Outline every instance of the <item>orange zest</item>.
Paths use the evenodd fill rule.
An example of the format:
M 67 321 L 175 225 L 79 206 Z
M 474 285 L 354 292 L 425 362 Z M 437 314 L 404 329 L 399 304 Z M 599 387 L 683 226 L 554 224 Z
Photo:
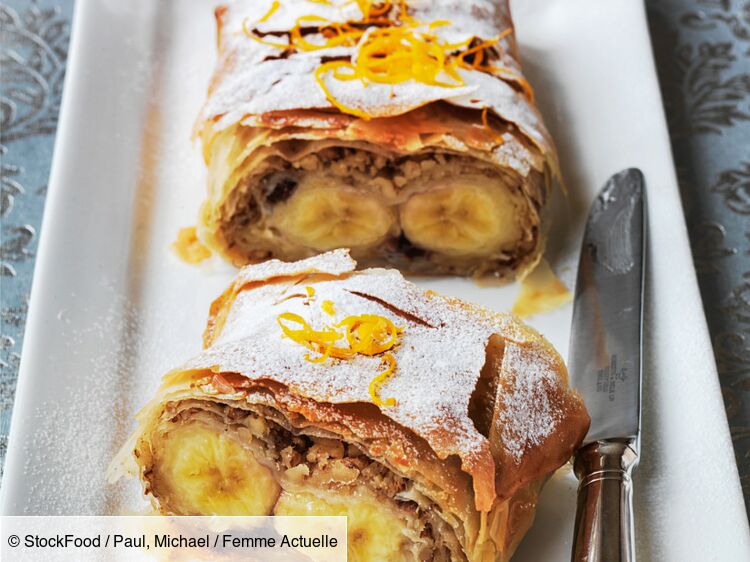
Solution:
M 385 15 L 392 9 L 392 2 L 389 0 L 384 0 L 383 2 L 377 3 L 372 0 L 354 0 L 362 13 L 364 21 L 372 18 Z
M 315 79 L 329 101 L 342 112 L 360 117 L 366 120 L 371 118 L 369 114 L 360 109 L 346 105 L 341 102 L 334 96 L 325 83 L 324 76 L 327 72 L 350 65 L 350 63 L 343 61 L 330 61 L 319 66 L 315 72 Z M 339 79 L 343 78 L 335 76 Z
M 488 71 L 494 74 L 501 74 L 508 77 L 519 85 L 524 93 L 532 103 L 535 103 L 535 95 L 531 85 L 525 78 L 510 70 L 503 67 L 492 66 Z
M 500 144 L 504 143 L 503 137 L 492 128 L 489 122 L 488 117 L 488 111 L 489 107 L 485 106 L 482 111 L 481 117 L 483 125 L 487 131 L 491 134 L 495 141 Z
M 320 330 L 314 330 L 302 316 L 289 312 L 277 316 L 277 321 L 286 337 L 312 351 L 319 353 L 322 357 L 312 358 L 309 353 L 304 356 L 309 361 L 319 363 L 330 357 L 345 359 L 350 358 L 355 354 L 352 350 L 334 346 L 336 342 L 342 339 L 342 334 L 330 326 Z M 298 328 L 292 328 L 295 323 Z
M 314 363 L 323 363 L 330 357 L 341 359 L 348 359 L 357 355 L 374 356 L 384 353 L 383 359 L 387 362 L 387 368 L 372 380 L 368 389 L 373 402 L 380 406 L 392 406 L 397 403 L 392 397 L 384 401 L 379 398 L 378 389 L 395 371 L 396 361 L 391 353 L 385 353 L 394 348 L 403 329 L 398 327 L 388 318 L 374 314 L 366 314 L 351 316 L 334 325 L 325 326 L 321 329 L 315 329 L 303 318 L 296 313 L 286 312 L 277 316 L 277 321 L 284 335 L 293 341 L 318 354 L 315 358 L 305 353 L 305 359 Z M 323 310 L 329 305 L 332 311 L 333 302 L 324 300 Z M 341 340 L 345 340 L 349 347 L 337 345 Z
M 290 31 L 290 44 L 299 51 L 311 51 L 336 47 L 339 46 L 355 46 L 364 33 L 362 30 L 354 28 L 345 23 L 334 22 L 319 16 L 302 16 L 296 19 L 295 25 Z M 306 40 L 303 34 L 303 29 L 314 27 L 319 34 L 323 35 L 325 41 L 322 43 L 312 43 Z
M 485 52 L 495 46 L 501 40 L 512 32 L 512 28 L 509 28 L 492 39 L 481 41 L 478 44 L 463 51 L 456 56 L 459 61 L 459 65 L 465 68 L 469 69 L 490 71 L 492 67 L 488 65 L 483 65 L 484 60 L 490 56 Z M 467 63 L 466 58 L 473 54 L 473 60 Z
M 433 31 L 437 27 L 449 24 L 444 21 L 437 21 L 427 26 L 417 23 L 370 28 L 367 33 L 360 36 L 356 57 L 351 61 L 329 61 L 322 64 L 316 69 L 315 79 L 329 101 L 342 112 L 369 119 L 370 115 L 361 109 L 344 104 L 334 96 L 326 83 L 326 78 L 329 74 L 335 79 L 341 81 L 359 80 L 365 85 L 373 83 L 394 85 L 412 80 L 428 85 L 451 88 L 463 86 L 464 81 L 456 69 L 458 61 L 452 59 L 450 52 L 455 46 L 441 41 Z M 353 38 L 355 35 L 341 35 L 345 38 Z
M 369 314 L 350 316 L 341 321 L 336 327 L 345 327 L 345 336 L 351 350 L 357 353 L 369 356 L 373 356 L 393 348 L 397 341 L 399 330 L 388 318 L 382 316 Z
M 406 0 L 400 0 L 399 3 L 400 10 L 399 17 L 400 20 L 407 23 L 412 23 L 415 21 L 408 13 L 408 8 Z
M 265 40 L 264 38 L 260 36 L 255 33 L 249 28 L 247 19 L 244 19 L 242 25 L 243 33 L 248 37 L 262 44 L 282 49 L 286 49 L 292 46 L 290 43 L 283 44 Z
M 411 19 L 409 23 L 372 28 L 366 33 L 356 30 L 341 33 L 338 37 L 341 45 L 351 41 L 360 33 L 356 56 L 350 61 L 330 61 L 322 63 L 316 70 L 315 79 L 330 103 L 343 112 L 367 119 L 372 118 L 366 111 L 341 102 L 332 92 L 325 79 L 329 77 L 341 81 L 360 80 L 364 86 L 373 83 L 394 85 L 412 80 L 426 85 L 450 88 L 465 86 L 465 82 L 458 70 L 459 68 L 506 75 L 518 83 L 529 98 L 533 101 L 533 91 L 526 80 L 507 69 L 489 64 L 490 57 L 489 52 L 500 40 L 512 31 L 510 29 L 494 38 L 470 47 L 471 38 L 459 43 L 445 43 L 433 32 L 436 28 L 451 24 L 443 19 L 426 25 Z M 472 54 L 472 61 L 466 60 Z
M 281 4 L 280 4 L 279 0 L 274 0 L 270 8 L 256 23 L 261 23 L 267 21 L 279 8 Z
M 490 39 L 480 41 L 472 37 L 457 43 L 444 42 L 434 30 L 450 25 L 451 21 L 439 20 L 427 23 L 418 21 L 409 15 L 406 0 L 398 0 L 398 9 L 394 15 L 390 14 L 395 5 L 394 0 L 350 0 L 357 3 L 362 16 L 360 21 L 336 22 L 320 16 L 310 15 L 298 17 L 293 28 L 287 32 L 289 42 L 284 44 L 266 40 L 243 23 L 243 29 L 248 36 L 264 44 L 284 49 L 292 48 L 304 52 L 344 46 L 356 48 L 356 53 L 348 60 L 329 60 L 320 64 L 314 74 L 316 82 L 330 103 L 344 113 L 369 120 L 372 116 L 362 109 L 342 101 L 331 91 L 331 81 L 347 82 L 357 80 L 365 87 L 371 83 L 393 85 L 413 81 L 430 86 L 453 88 L 464 86 L 465 82 L 458 69 L 484 72 L 506 77 L 517 84 L 533 103 L 534 95 L 530 85 L 525 79 L 509 69 L 491 64 L 497 57 L 497 43 L 514 31 L 510 28 Z M 269 17 L 278 8 L 276 0 L 264 18 Z M 332 5 L 329 0 L 307 0 L 314 3 Z M 312 41 L 307 39 L 306 34 L 312 30 L 317 37 Z
M 379 395 L 379 388 L 387 379 L 391 377 L 395 370 L 396 364 L 394 357 L 389 352 L 382 357 L 387 362 L 387 368 L 376 376 L 369 384 L 368 389 L 371 398 L 374 404 L 378 406 L 383 406 L 390 407 L 396 405 L 396 400 L 392 397 L 382 400 Z
M 332 316 L 335 315 L 335 311 L 334 304 L 332 301 L 328 300 L 324 300 L 322 304 L 321 305 L 321 309 L 327 314 Z

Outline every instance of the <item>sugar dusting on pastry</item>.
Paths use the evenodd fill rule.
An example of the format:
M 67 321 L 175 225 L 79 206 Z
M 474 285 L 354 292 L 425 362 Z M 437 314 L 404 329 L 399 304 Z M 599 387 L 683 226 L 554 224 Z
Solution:
M 284 336 L 314 352 L 315 356 L 305 354 L 305 359 L 313 363 L 324 363 L 328 360 L 349 359 L 359 354 L 367 356 L 380 356 L 386 368 L 371 380 L 368 389 L 372 402 L 378 406 L 394 406 L 396 402 L 394 398 L 382 399 L 379 393 L 380 386 L 393 374 L 396 368 L 396 362 L 392 354 L 388 352 L 399 343 L 399 335 L 403 332 L 403 328 L 398 327 L 389 319 L 381 315 L 367 314 L 349 316 L 334 324 L 313 327 L 302 316 L 288 312 L 277 315 L 277 321 Z M 310 304 L 314 295 L 314 288 L 306 286 L 307 299 L 304 304 Z M 324 312 L 332 313 L 321 307 Z M 324 303 L 333 303 L 329 299 Z
M 327 403 L 373 402 L 369 389 L 372 379 L 384 371 L 382 358 L 358 354 L 348 359 L 329 358 L 325 363 L 315 363 L 305 359 L 308 350 L 288 338 L 281 337 L 277 319 L 281 313 L 297 314 L 312 326 L 327 326 L 351 316 L 366 314 L 379 315 L 403 327 L 399 344 L 390 351 L 398 368 L 380 387 L 381 395 L 395 398 L 395 404 L 382 410 L 385 415 L 424 438 L 442 459 L 454 453 L 467 460 L 486 447 L 486 437 L 479 433 L 468 414 L 469 402 L 486 358 L 486 345 L 491 334 L 499 334 L 507 341 L 508 361 L 503 363 L 501 377 L 510 384 L 503 413 L 502 442 L 511 458 L 519 461 L 526 447 L 553 433 L 560 417 L 546 393 L 564 385 L 548 356 L 558 357 L 548 348 L 537 348 L 534 353 L 517 357 L 514 350 L 536 343 L 538 336 L 506 315 L 477 309 L 460 302 L 422 291 L 394 270 L 372 269 L 350 274 L 353 262 L 346 252 L 336 251 L 296 263 L 271 262 L 243 269 L 239 278 L 253 281 L 247 290 L 235 283 L 237 294 L 221 331 L 212 346 L 181 368 L 240 373 L 251 380 L 269 374 L 297 394 Z M 313 286 L 316 300 L 336 303 L 333 316 L 307 298 L 306 286 Z M 523 358 L 523 368 L 515 368 Z
M 549 394 L 544 391 L 545 387 L 557 385 L 554 365 L 548 363 L 544 356 L 528 352 L 518 345 L 511 343 L 506 345 L 503 361 L 503 370 L 506 378 L 512 378 L 512 382 L 499 397 L 504 407 L 500 409 L 497 421 L 504 446 L 514 460 L 519 461 L 527 449 L 540 445 L 546 437 L 554 431 L 556 424 L 560 422 L 560 412 L 550 400 Z
M 243 268 L 238 275 L 235 283 L 243 285 L 255 281 L 262 281 L 274 277 L 279 277 L 318 273 L 324 272 L 331 275 L 341 275 L 355 270 L 356 263 L 349 255 L 347 250 L 342 249 L 329 252 L 294 262 L 285 262 L 278 260 L 269 260 L 259 264 Z
M 445 79 L 429 85 L 412 79 L 396 83 L 370 83 L 365 87 L 357 80 L 325 80 L 323 89 L 316 74 L 326 60 L 356 60 L 359 47 L 336 44 L 309 51 L 297 51 L 279 58 L 280 48 L 270 43 L 286 44 L 288 35 L 298 23 L 299 18 L 316 18 L 320 21 L 338 24 L 361 19 L 362 15 L 354 2 L 324 3 L 297 1 L 284 2 L 268 16 L 272 2 L 231 2 L 221 21 L 221 59 L 219 67 L 225 70 L 217 75 L 204 109 L 202 119 L 215 121 L 216 127 L 226 128 L 250 116 L 276 111 L 317 108 L 351 107 L 370 117 L 400 115 L 429 103 L 442 100 L 454 105 L 482 110 L 487 108 L 503 120 L 515 124 L 544 154 L 552 154 L 552 142 L 531 99 L 507 82 L 523 81 L 521 71 L 514 55 L 515 41 L 512 35 L 503 35 L 511 29 L 509 15 L 492 2 L 481 0 L 473 2 L 456 2 L 444 3 L 409 1 L 408 7 L 411 17 L 423 22 L 442 23 L 431 30 L 441 42 L 460 44 L 474 37 L 488 41 L 499 37 L 494 54 L 499 57 L 494 64 L 504 71 L 496 76 L 474 68 L 456 68 L 455 75 L 461 84 L 441 85 Z M 247 36 L 248 22 L 263 37 L 261 42 Z M 315 43 L 314 36 L 305 36 L 306 41 Z M 319 34 L 323 45 L 327 39 Z M 486 17 L 477 19 L 477 12 Z

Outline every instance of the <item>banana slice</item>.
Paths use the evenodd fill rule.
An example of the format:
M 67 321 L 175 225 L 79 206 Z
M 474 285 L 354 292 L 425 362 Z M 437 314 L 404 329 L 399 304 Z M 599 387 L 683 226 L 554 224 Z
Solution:
M 196 423 L 178 426 L 162 436 L 164 446 L 155 448 L 159 455 L 155 462 L 153 484 L 155 495 L 168 505 L 171 511 L 185 515 L 241 515 L 246 516 L 270 514 L 281 490 L 269 470 L 258 463 L 250 452 L 228 436 Z
M 395 562 L 405 559 L 405 544 L 407 540 L 403 533 L 405 525 L 403 519 L 394 514 L 393 510 L 380 503 L 354 496 L 345 496 L 326 491 L 325 499 L 310 493 L 284 491 L 279 498 L 274 511 L 274 515 L 347 516 L 348 534 L 348 562 L 377 562 L 386 560 Z
M 454 256 L 475 255 L 488 255 L 512 245 L 520 239 L 523 233 L 518 217 L 518 199 L 507 189 L 483 175 L 457 177 L 438 190 L 414 194 L 401 206 L 400 215 L 401 225 L 406 236 L 411 242 L 421 247 Z
M 346 188 L 328 187 L 317 187 L 306 189 L 301 185 L 292 197 L 274 210 L 273 224 L 293 242 L 316 250 L 323 251 L 341 247 L 350 247 L 365 246 L 378 242 L 388 233 L 394 223 L 394 213 L 374 196 Z

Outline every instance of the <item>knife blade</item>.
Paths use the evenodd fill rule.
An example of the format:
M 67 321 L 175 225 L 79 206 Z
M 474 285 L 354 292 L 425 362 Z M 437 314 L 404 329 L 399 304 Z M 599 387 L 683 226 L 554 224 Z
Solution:
M 574 468 L 580 482 L 572 559 L 576 562 L 634 561 L 632 495 L 632 472 L 638 461 L 641 411 L 642 320 L 646 230 L 644 177 L 638 169 L 626 169 L 609 179 L 591 207 L 583 238 L 575 296 L 571 335 L 569 366 L 571 382 L 583 398 L 591 417 L 591 425 L 583 446 L 575 455 Z

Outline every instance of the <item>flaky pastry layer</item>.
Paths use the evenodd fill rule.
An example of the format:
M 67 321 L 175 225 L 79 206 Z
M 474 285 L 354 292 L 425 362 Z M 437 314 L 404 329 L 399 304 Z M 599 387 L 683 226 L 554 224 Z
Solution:
M 565 463 L 585 435 L 589 420 L 580 397 L 568 387 L 566 370 L 560 358 L 543 338 L 511 316 L 491 312 L 417 288 L 395 271 L 375 269 L 358 271 L 346 252 L 337 251 L 294 263 L 274 261 L 244 268 L 229 288 L 213 304 L 201 354 L 167 375 L 156 398 L 139 415 L 139 428 L 112 469 L 112 477 L 129 470 L 139 476 L 156 507 L 166 514 L 347 514 L 350 518 L 350 540 L 364 559 L 507 560 L 531 523 L 538 491 L 551 473 Z M 278 319 L 297 316 L 322 333 L 354 317 L 386 319 L 399 328 L 398 337 L 387 350 L 395 368 L 374 394 L 371 382 L 384 370 L 382 352 L 326 357 L 285 335 Z M 390 541 L 363 539 L 367 537 L 397 537 Z M 388 549 L 386 555 L 376 549 L 376 543 Z

